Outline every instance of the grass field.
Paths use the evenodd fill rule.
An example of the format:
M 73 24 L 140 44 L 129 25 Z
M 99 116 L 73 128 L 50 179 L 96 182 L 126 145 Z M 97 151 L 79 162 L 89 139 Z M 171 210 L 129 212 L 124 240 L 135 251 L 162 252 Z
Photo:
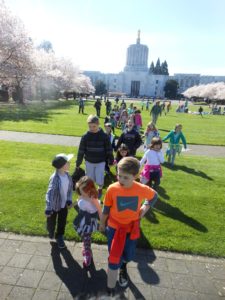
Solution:
M 159 200 L 155 209 L 142 220 L 142 237 L 139 244 L 144 247 L 157 249 L 224 257 L 225 253 L 224 209 L 225 179 L 225 158 L 194 157 L 182 155 L 176 159 L 177 166 L 172 169 L 165 163 L 163 167 L 163 176 L 159 194 Z M 45 206 L 45 196 L 49 177 L 53 171 L 51 161 L 55 154 L 61 152 L 76 153 L 77 149 L 71 147 L 59 146 L 41 145 L 0 141 L 0 148 L 1 152 L 0 161 L 0 230 L 35 235 L 46 235 L 44 210 Z M 79 240 L 73 229 L 72 222 L 76 214 L 73 208 L 69 214 L 65 238 Z M 102 243 L 106 241 L 104 236 L 99 233 L 94 236 L 94 242 Z M 112 177 L 107 177 L 106 186 L 112 181 Z M 71 171 L 73 170 L 74 158 L 71 163 Z
M 52 104 L 43 104 L 22 106 L 9 106 L 5 105 L 0 108 L 0 130 L 4 130 L 45 133 L 80 136 L 86 131 L 86 120 L 88 115 L 95 112 L 93 105 L 93 101 L 87 101 L 85 108 L 85 115 L 78 114 L 78 108 L 74 101 L 63 102 L 52 102 Z M 183 124 L 183 131 L 187 139 L 187 143 L 194 144 L 225 145 L 225 116 L 209 115 L 205 115 L 202 119 L 201 116 L 192 114 L 176 113 L 176 107 L 174 104 L 172 111 L 166 116 L 163 114 L 159 119 L 157 124 L 161 137 L 164 137 L 170 130 L 174 128 L 175 124 L 179 123 Z M 143 111 L 142 114 L 144 129 L 150 120 L 149 112 Z M 101 113 L 101 125 L 103 126 L 105 115 L 105 106 L 103 103 Z M 189 109 L 192 111 L 198 111 L 198 106 L 189 105 Z M 117 137 L 122 133 L 118 128 L 116 132 Z M 141 104 L 138 102 L 139 109 Z M 205 107 L 205 111 L 209 108 Z

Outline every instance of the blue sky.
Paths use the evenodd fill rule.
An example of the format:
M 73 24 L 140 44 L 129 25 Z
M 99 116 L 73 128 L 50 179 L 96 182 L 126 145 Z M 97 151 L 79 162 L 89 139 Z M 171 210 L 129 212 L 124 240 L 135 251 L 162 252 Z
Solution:
M 157 58 L 168 63 L 170 75 L 177 73 L 199 73 L 203 75 L 225 75 L 225 0 L 219 0 L 122 0 L 25 0 L 4 0 L 12 11 L 22 19 L 35 43 L 47 40 L 51 41 L 56 54 L 60 56 L 71 57 L 76 65 L 82 70 L 93 70 L 105 72 L 118 72 L 123 70 L 126 60 L 126 50 L 129 45 L 136 43 L 137 31 L 141 29 L 141 42 L 149 47 L 149 56 L 148 65 L 152 61 L 156 62 Z

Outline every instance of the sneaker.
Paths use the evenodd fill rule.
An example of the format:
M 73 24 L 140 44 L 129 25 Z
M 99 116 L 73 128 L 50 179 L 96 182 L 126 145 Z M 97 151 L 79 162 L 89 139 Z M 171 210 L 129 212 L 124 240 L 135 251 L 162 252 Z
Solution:
M 126 287 L 128 284 L 128 278 L 127 269 L 126 267 L 122 269 L 120 269 L 119 276 L 119 283 L 120 287 Z
M 99 188 L 98 191 L 98 199 L 101 199 L 102 195 L 102 188 Z
M 63 236 L 58 236 L 57 240 L 57 244 L 60 249 L 66 248 L 65 242 L 64 241 Z
M 84 250 L 82 251 L 83 259 L 83 266 L 85 267 L 89 267 L 91 265 L 92 257 L 92 251 L 90 250 Z

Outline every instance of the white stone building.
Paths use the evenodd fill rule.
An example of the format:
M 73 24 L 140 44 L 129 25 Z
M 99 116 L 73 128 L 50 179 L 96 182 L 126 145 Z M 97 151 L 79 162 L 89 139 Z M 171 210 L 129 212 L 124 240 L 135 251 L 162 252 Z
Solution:
M 199 74 L 187 74 L 179 73 L 172 76 L 166 75 L 155 75 L 149 73 L 148 60 L 148 46 L 144 45 L 140 43 L 140 31 L 138 31 L 138 36 L 135 44 L 130 45 L 127 50 L 126 64 L 124 68 L 124 71 L 116 74 L 110 73 L 105 74 L 97 71 L 84 71 L 84 74 L 90 77 L 94 86 L 97 80 L 102 80 L 106 85 L 108 92 L 115 92 L 123 93 L 129 96 L 134 97 L 144 96 L 153 97 L 164 97 L 164 88 L 165 84 L 168 79 L 173 79 L 177 81 L 179 85 L 179 89 L 178 92 L 181 93 L 186 90 L 186 89 L 195 85 L 204 84 L 215 82 L 225 82 L 225 76 L 202 76 Z

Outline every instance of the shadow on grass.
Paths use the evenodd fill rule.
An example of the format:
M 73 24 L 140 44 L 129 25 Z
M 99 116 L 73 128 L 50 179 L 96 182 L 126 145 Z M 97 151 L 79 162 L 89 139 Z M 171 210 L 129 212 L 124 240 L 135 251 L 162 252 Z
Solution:
M 174 171 L 176 171 L 180 170 L 187 173 L 197 176 L 201 177 L 208 180 L 213 181 L 213 178 L 209 177 L 206 173 L 202 172 L 202 171 L 187 167 L 188 166 L 180 165 L 176 165 L 172 166 L 170 163 L 166 162 L 165 163 L 164 161 L 163 166 Z
M 11 121 L 16 122 L 23 121 L 27 121 L 31 120 L 46 123 L 51 119 L 53 115 L 58 115 L 62 113 L 58 112 L 54 112 L 54 110 L 61 108 L 68 108 L 72 105 L 74 105 L 74 103 L 68 102 L 70 103 L 64 102 L 55 102 L 51 103 L 47 103 L 47 104 L 42 103 L 38 104 L 20 105 L 17 104 L 0 108 L 0 121 Z
M 174 207 L 167 202 L 164 202 L 159 199 L 158 200 L 155 205 L 154 208 L 157 212 L 163 215 L 172 219 L 177 220 L 193 228 L 198 231 L 206 233 L 208 230 L 205 226 L 196 220 L 191 217 L 188 216 L 179 209 L 180 208 Z
M 160 185 L 159 187 L 158 185 L 157 191 L 158 195 L 162 197 L 163 199 L 168 200 L 170 199 L 170 197 L 167 193 L 165 189 Z
M 161 131 L 166 132 L 170 132 L 172 130 L 163 129 L 159 128 L 158 130 L 161 132 Z

